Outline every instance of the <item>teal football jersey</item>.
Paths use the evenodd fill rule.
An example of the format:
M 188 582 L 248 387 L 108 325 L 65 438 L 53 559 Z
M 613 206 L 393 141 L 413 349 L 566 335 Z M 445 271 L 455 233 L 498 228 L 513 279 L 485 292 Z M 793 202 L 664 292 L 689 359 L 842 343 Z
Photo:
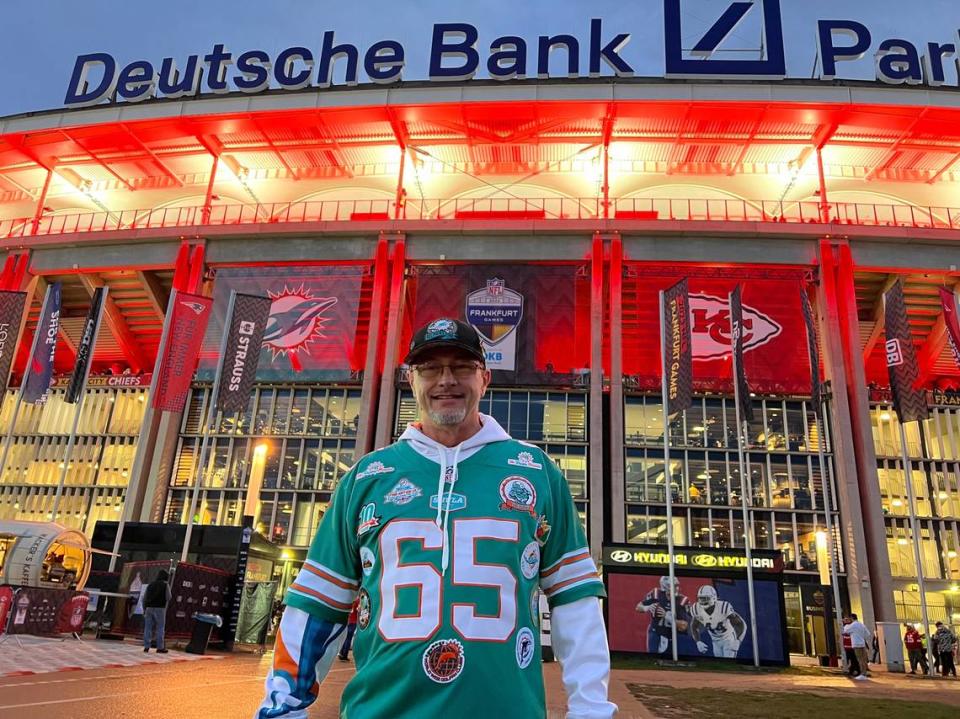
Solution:
M 558 468 L 540 449 L 512 440 L 489 443 L 459 464 L 455 482 L 444 482 L 443 497 L 437 493 L 440 468 L 403 441 L 364 457 L 342 480 L 312 544 L 307 561 L 287 595 L 287 604 L 333 622 L 346 623 L 354 596 L 358 596 L 358 621 L 354 643 L 357 673 L 344 690 L 340 715 L 345 719 L 396 719 L 475 715 L 480 707 L 484 716 L 536 718 L 546 716 L 540 657 L 538 591 L 545 592 L 551 607 L 605 593 L 565 480 Z M 439 503 L 449 510 L 443 530 L 436 521 Z M 448 566 L 443 570 L 444 542 Z

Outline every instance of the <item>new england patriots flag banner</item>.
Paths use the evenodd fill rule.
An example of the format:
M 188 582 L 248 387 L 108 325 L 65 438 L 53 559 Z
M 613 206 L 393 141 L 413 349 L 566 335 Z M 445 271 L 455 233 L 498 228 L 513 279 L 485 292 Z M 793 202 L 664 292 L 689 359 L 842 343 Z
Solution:
M 692 407 L 693 388 L 692 383 L 692 340 L 688 286 L 688 281 L 684 279 L 663 292 L 663 313 L 661 324 L 663 355 L 662 366 L 666 376 L 666 402 L 669 416 Z
M 741 297 L 741 289 L 739 285 L 730 294 L 729 302 L 730 308 L 731 338 L 735 376 L 734 380 L 737 384 L 739 393 L 741 421 L 753 422 L 753 404 L 744 366 L 743 313 Z
M 212 298 L 178 292 L 172 302 L 173 308 L 165 344 L 162 350 L 162 361 L 159 370 L 153 404 L 155 409 L 182 413 L 188 395 L 212 308 Z
M 23 382 L 22 395 L 24 401 L 34 403 L 44 403 L 49 388 L 54 368 L 54 361 L 59 335 L 61 307 L 61 283 L 55 282 L 48 286 L 36 332 L 32 350 L 28 363 L 26 375 Z
M 898 280 L 896 284 L 884 294 L 885 332 L 885 348 L 887 365 L 895 410 L 901 423 L 927 419 L 929 415 L 925 391 L 916 387 L 919 374 L 915 350 L 906 312 L 902 280 Z

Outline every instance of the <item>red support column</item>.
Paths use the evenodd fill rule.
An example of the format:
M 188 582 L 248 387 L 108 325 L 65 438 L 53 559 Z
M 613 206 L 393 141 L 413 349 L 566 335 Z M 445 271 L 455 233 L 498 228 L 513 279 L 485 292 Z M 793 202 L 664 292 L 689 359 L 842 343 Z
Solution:
M 378 397 L 381 380 L 381 359 L 383 351 L 384 321 L 385 311 L 391 275 L 390 256 L 390 239 L 382 233 L 378 241 L 373 266 L 373 284 L 369 325 L 366 329 L 367 339 L 367 347 L 360 402 L 360 420 L 356 445 L 356 456 L 361 456 L 373 450 L 373 440 L 376 430 L 377 406 L 374 400 Z
M 399 347 L 405 289 L 405 239 L 399 239 L 394 243 L 393 251 L 388 315 L 384 345 L 382 377 L 380 387 L 375 438 L 375 447 L 384 447 L 391 441 L 396 401 L 396 370 L 401 361 Z
M 590 382 L 589 389 L 589 484 L 588 495 L 590 500 L 588 519 L 589 539 L 591 551 L 595 558 L 599 557 L 603 539 L 604 458 L 603 411 L 602 403 L 603 391 L 603 372 L 602 349 L 604 309 L 603 302 L 604 278 L 604 243 L 602 235 L 598 233 L 593 236 L 590 258 L 591 276 L 591 302 L 590 306 L 591 328 Z
M 816 148 L 816 156 L 818 172 L 820 199 L 820 205 L 821 221 L 826 224 L 831 223 L 831 210 L 827 194 L 825 175 L 821 148 Z
M 611 539 L 616 542 L 626 542 L 624 424 L 624 404 L 622 342 L 622 296 L 623 274 L 623 249 L 621 236 L 617 234 L 610 237 L 609 301 L 610 363 L 610 436 L 609 440 L 610 454 L 610 485 Z

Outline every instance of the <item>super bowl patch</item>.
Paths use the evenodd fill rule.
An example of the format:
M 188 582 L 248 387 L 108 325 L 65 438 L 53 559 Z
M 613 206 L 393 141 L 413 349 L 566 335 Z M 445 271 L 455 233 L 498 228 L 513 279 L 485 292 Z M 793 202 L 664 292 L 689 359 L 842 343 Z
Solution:
M 504 479 L 500 484 L 499 491 L 502 501 L 499 507 L 502 510 L 512 510 L 527 513 L 535 517 L 536 493 L 532 483 L 524 477 L 518 476 L 511 476 Z
M 357 529 L 357 537 L 361 536 L 370 530 L 380 525 L 380 517 L 376 515 L 376 507 L 375 503 L 371 502 L 362 507 L 359 514 L 359 523 Z
M 528 627 L 523 627 L 518 631 L 516 640 L 515 651 L 517 664 L 522 669 L 527 668 L 532 662 L 534 655 L 535 644 L 533 632 Z
M 458 677 L 463 671 L 465 660 L 463 644 L 454 639 L 449 640 L 438 640 L 429 645 L 423 653 L 422 666 L 427 676 L 433 681 L 440 684 L 448 684 Z
M 393 504 L 399 506 L 405 505 L 416 498 L 422 496 L 422 489 L 405 478 L 401 478 L 394 486 L 384 497 L 384 502 L 388 504 Z
M 371 574 L 375 564 L 375 556 L 372 550 L 368 547 L 365 546 L 360 548 L 359 555 L 361 562 L 361 568 L 364 575 L 368 576 Z
M 385 466 L 381 461 L 373 461 L 362 470 L 357 473 L 356 478 L 359 480 L 371 476 L 391 473 L 395 471 L 393 467 Z
M 542 464 L 534 461 L 533 453 L 523 451 L 518 454 L 517 458 L 506 459 L 509 465 L 535 469 L 542 469 Z
M 359 629 L 363 630 L 369 626 L 371 615 L 371 602 L 367 589 L 361 588 L 358 594 L 357 601 L 357 624 Z

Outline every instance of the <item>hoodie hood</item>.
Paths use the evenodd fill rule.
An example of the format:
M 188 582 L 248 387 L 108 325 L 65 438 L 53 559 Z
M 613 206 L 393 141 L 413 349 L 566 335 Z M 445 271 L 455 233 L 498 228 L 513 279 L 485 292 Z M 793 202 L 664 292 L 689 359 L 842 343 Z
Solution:
M 494 418 L 488 415 L 480 414 L 481 430 L 454 447 L 448 447 L 430 438 L 411 423 L 398 440 L 406 443 L 423 457 L 438 464 L 438 483 L 437 496 L 444 501 L 438 501 L 436 523 L 443 533 L 442 566 L 442 574 L 445 574 L 449 558 L 449 541 L 447 535 L 447 526 L 453 489 L 457 480 L 459 462 L 467 459 L 488 444 L 511 439 L 510 437 Z

